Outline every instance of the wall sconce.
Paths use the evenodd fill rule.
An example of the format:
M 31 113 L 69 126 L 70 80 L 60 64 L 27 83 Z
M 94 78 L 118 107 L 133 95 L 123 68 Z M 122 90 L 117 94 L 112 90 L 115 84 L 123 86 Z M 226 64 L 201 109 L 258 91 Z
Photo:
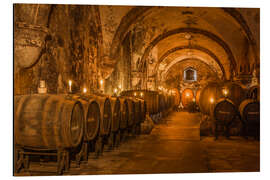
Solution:
M 135 98 L 137 95 L 137 93 L 135 91 L 134 94 Z
M 143 97 L 143 93 L 141 91 L 140 96 Z

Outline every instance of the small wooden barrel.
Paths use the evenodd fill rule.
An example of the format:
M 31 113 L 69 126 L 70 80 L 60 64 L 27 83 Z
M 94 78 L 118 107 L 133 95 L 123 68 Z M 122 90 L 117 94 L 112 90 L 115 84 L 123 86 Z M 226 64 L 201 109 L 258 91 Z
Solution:
M 237 114 L 237 110 L 236 107 L 232 101 L 226 98 L 222 98 L 218 100 L 213 107 L 212 112 L 211 114 L 214 119 L 218 122 L 225 124 L 227 124 L 233 121 L 233 120 Z
M 186 89 L 182 92 L 182 103 L 185 108 L 187 108 L 189 104 L 193 102 L 194 97 L 193 92 L 191 89 L 188 88 Z
M 92 95 L 88 95 L 82 94 L 84 95 L 74 95 L 71 97 L 81 102 L 82 106 L 83 104 L 85 118 L 84 129 L 84 140 L 89 141 L 94 139 L 97 137 L 99 129 L 101 115 L 100 114 L 100 108 L 98 103 L 96 100 L 96 96 Z
M 159 110 L 157 111 L 162 112 L 165 110 L 166 110 L 165 97 L 163 94 L 159 93 L 158 96 L 159 101 L 158 99 L 159 103 L 159 109 L 158 107 Z
M 121 111 L 120 127 L 121 130 L 125 130 L 123 129 L 127 128 L 128 121 L 129 117 L 129 109 L 128 102 L 126 98 L 120 97 Z
M 200 97 L 201 89 L 198 89 L 196 92 L 195 100 L 197 105 L 199 105 L 199 101 Z
M 31 94 L 33 95 L 14 96 L 14 130 L 15 144 L 18 145 L 29 148 L 44 150 L 54 150 L 64 148 L 70 148 L 77 147 L 81 143 L 83 135 L 84 121 L 84 113 L 82 105 L 79 101 L 73 100 L 69 100 L 63 96 L 55 95 L 49 95 Z
M 133 100 L 135 104 L 135 124 L 139 124 L 140 123 L 142 118 L 142 114 L 141 109 L 142 111 L 141 106 L 141 101 L 139 99 L 135 98 L 133 98 Z
M 132 127 L 135 121 L 135 112 L 136 114 L 135 109 L 135 104 L 133 100 L 131 100 L 133 99 L 129 97 L 128 99 L 127 97 L 128 107 L 129 112 L 128 125 L 127 123 L 128 127 Z
M 260 86 L 258 85 L 254 86 L 253 86 L 248 89 L 247 96 L 248 99 L 253 99 L 259 101 L 260 101 Z
M 177 88 L 175 88 L 173 89 L 174 93 L 175 105 L 176 106 L 178 106 L 180 103 L 181 99 L 180 94 Z
M 110 99 L 112 107 L 112 116 L 111 131 L 113 132 L 117 132 L 119 130 L 121 115 L 121 106 L 119 98 L 111 97 Z
M 96 101 L 98 102 L 100 109 L 101 118 L 100 119 L 100 135 L 108 135 L 110 131 L 110 126 L 112 122 L 112 116 L 111 103 L 109 97 L 105 96 L 96 96 Z
M 259 101 L 258 101 L 251 99 L 247 99 L 243 101 L 239 107 L 239 111 L 242 118 L 247 121 L 252 122 L 259 122 L 260 120 L 260 105 Z

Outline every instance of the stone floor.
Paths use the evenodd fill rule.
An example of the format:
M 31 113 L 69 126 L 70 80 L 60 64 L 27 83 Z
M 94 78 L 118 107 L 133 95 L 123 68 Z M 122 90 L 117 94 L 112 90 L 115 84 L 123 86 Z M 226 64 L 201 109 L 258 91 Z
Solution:
M 213 137 L 200 137 L 200 129 L 199 124 L 200 114 L 184 112 L 173 112 L 160 124 L 155 126 L 150 135 L 142 135 L 132 138 L 113 151 L 104 153 L 99 159 L 89 159 L 87 163 L 83 164 L 79 167 L 75 167 L 72 163 L 70 171 L 64 175 L 74 175 L 79 174 L 83 175 L 90 174 L 124 174 L 147 173 L 187 173 L 210 172 L 238 172 L 260 171 L 260 146 L 259 142 L 251 139 L 247 140 L 240 137 L 232 137 L 229 140 L 222 137 L 215 141 Z

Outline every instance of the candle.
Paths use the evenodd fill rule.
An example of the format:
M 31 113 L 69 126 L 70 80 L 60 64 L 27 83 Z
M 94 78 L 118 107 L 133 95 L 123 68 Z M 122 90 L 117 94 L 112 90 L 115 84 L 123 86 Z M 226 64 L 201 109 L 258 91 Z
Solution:
M 73 81 L 69 80 L 69 91 L 71 94 L 72 90 L 72 86 L 71 88 L 72 84 L 72 82 Z
M 87 91 L 87 89 L 85 88 L 83 88 L 83 93 L 86 93 Z

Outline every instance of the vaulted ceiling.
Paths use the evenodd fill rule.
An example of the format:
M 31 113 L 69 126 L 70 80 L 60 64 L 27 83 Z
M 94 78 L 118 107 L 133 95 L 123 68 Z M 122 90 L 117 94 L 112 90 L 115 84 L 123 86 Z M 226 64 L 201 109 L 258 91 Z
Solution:
M 109 6 L 100 6 L 100 10 L 103 34 L 104 51 L 111 64 L 116 64 L 118 59 L 120 46 L 127 34 L 132 34 L 132 51 L 135 62 L 138 57 L 147 62 L 148 76 L 154 76 L 158 74 L 167 74 L 167 71 L 182 60 L 187 59 L 194 59 L 199 62 L 204 64 L 211 68 L 211 72 L 215 72 L 220 79 L 229 79 L 238 74 L 240 65 L 248 64 L 252 67 L 259 62 L 259 9 L 206 8 L 190 7 L 146 7 L 114 6 L 113 8 Z

